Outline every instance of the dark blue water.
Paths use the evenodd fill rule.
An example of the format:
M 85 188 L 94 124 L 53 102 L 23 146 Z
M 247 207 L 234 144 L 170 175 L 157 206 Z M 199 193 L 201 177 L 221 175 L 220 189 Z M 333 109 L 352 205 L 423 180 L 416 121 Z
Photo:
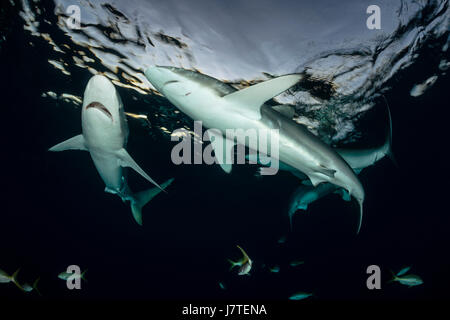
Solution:
M 55 55 L 44 41 L 38 41 L 23 30 L 23 23 L 15 10 L 9 7 L 10 13 L 2 23 L 6 40 L 1 43 L 2 169 L 2 200 L 0 242 L 0 268 L 11 273 L 21 266 L 19 280 L 30 282 L 39 276 L 42 297 L 34 293 L 25 294 L 10 284 L 0 284 L 0 298 L 37 300 L 50 299 L 136 299 L 181 300 L 212 299 L 285 300 L 296 291 L 314 292 L 316 300 L 410 300 L 449 299 L 450 268 L 448 229 L 450 225 L 448 205 L 448 75 L 443 75 L 430 90 L 416 99 L 409 95 L 410 88 L 435 65 L 433 49 L 424 50 L 414 65 L 392 79 L 386 97 L 392 111 L 394 148 L 398 168 L 387 158 L 362 172 L 360 177 L 366 192 L 363 223 L 360 235 L 355 235 L 358 209 L 356 203 L 348 203 L 333 195 L 311 205 L 307 213 L 294 216 L 294 230 L 290 233 L 286 213 L 289 197 L 299 183 L 295 177 L 284 172 L 260 179 L 254 176 L 256 166 L 237 166 L 231 175 L 225 174 L 218 166 L 196 165 L 175 166 L 169 158 L 173 143 L 164 135 L 133 119 L 129 119 L 130 133 L 127 151 L 158 183 L 175 176 L 167 194 L 159 194 L 144 210 L 144 224 L 141 228 L 134 222 L 128 205 L 115 196 L 106 193 L 88 153 L 79 151 L 48 153 L 47 148 L 81 132 L 80 109 L 60 101 L 41 98 L 42 91 L 82 93 L 91 74 L 83 69 L 74 69 L 70 77 L 64 77 L 45 61 Z M 359 129 L 371 128 L 365 139 L 375 145 L 383 141 L 385 112 L 381 104 L 360 117 Z M 151 120 L 153 109 L 169 104 L 160 97 L 134 100 L 126 88 L 117 87 L 128 112 L 147 112 Z M 391 269 L 397 271 L 408 264 L 425 282 L 420 287 L 408 288 L 397 283 L 388 284 Z M 65 282 L 56 277 L 72 263 L 88 270 L 81 290 L 67 290 Z M 250 277 L 230 273 L 227 259 L 240 257 L 236 245 L 241 245 L 255 262 Z M 382 290 L 368 290 L 366 268 L 373 264 L 380 266 L 382 273 Z M 142 190 L 149 185 L 134 173 L 129 173 L 132 190 Z M 280 273 L 269 273 L 263 266 L 280 265 Z M 295 268 L 289 267 L 289 261 L 304 260 L 305 264 Z M 288 236 L 285 243 L 277 243 L 280 236 Z M 218 282 L 225 283 L 227 290 L 220 289 Z

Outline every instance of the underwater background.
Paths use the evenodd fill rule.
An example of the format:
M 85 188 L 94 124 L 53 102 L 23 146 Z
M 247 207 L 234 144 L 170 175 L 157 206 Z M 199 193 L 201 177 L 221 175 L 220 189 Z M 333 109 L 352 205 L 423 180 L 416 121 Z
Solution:
M 297 291 L 313 292 L 315 300 L 448 300 L 450 280 L 448 185 L 448 74 L 449 12 L 448 1 L 376 1 L 381 8 L 382 30 L 369 30 L 365 24 L 370 1 L 312 2 L 226 1 L 27 1 L 2 1 L 0 20 L 0 50 L 2 130 L 2 202 L 0 236 L 0 269 L 11 273 L 20 267 L 19 282 L 40 278 L 39 289 L 42 295 L 21 292 L 11 284 L 0 284 L 1 298 L 37 300 L 53 299 L 206 300 L 244 299 L 253 301 L 286 300 Z M 171 161 L 171 131 L 181 127 L 192 130 L 192 122 L 152 88 L 142 73 L 147 67 L 157 64 L 195 69 L 240 88 L 276 75 L 297 72 L 305 74 L 307 81 L 279 96 L 276 101 L 296 105 L 295 121 L 304 124 L 332 147 L 358 148 L 379 146 L 384 142 L 387 123 L 386 101 L 391 109 L 393 128 L 393 150 L 398 166 L 386 157 L 358 175 L 365 189 L 364 215 L 360 234 L 356 235 L 358 207 L 334 194 L 312 204 L 306 212 L 295 215 L 291 233 L 287 213 L 289 198 L 301 181 L 284 171 L 274 176 L 257 177 L 257 165 L 236 166 L 228 176 L 216 165 L 174 165 Z M 98 71 L 112 79 L 123 101 L 126 112 L 147 117 L 127 119 L 130 131 L 127 151 L 157 183 L 172 177 L 176 178 L 165 194 L 160 194 L 143 209 L 143 227 L 134 222 L 128 204 L 107 193 L 88 153 L 77 151 L 54 153 L 46 151 L 52 146 L 81 132 L 81 98 L 89 78 Z M 88 271 L 81 290 L 69 290 L 57 275 L 73 263 Z M 411 288 L 390 282 L 391 272 L 407 266 L 424 280 L 422 285 Z M 226 260 L 240 257 L 236 245 L 242 246 L 254 262 L 250 276 L 238 276 Z M 378 265 L 382 271 L 382 290 L 367 290 L 367 266 Z M 81 30 L 71 30 L 64 22 L 68 15 L 65 9 L 73 3 L 81 8 Z M 128 176 L 131 189 L 139 191 L 149 187 L 147 182 L 131 171 Z M 295 260 L 305 261 L 298 268 L 288 265 Z M 268 267 L 280 266 L 279 272 L 270 272 Z

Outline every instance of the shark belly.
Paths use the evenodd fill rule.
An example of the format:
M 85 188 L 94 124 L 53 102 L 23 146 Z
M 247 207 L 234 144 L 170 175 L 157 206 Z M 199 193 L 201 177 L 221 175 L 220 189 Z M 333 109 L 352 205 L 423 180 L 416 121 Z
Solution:
M 118 193 L 122 191 L 124 183 L 123 174 L 123 168 L 119 165 L 119 161 L 115 155 L 103 152 L 93 152 L 89 152 L 97 170 L 105 184 L 106 188 L 111 192 L 114 191 Z

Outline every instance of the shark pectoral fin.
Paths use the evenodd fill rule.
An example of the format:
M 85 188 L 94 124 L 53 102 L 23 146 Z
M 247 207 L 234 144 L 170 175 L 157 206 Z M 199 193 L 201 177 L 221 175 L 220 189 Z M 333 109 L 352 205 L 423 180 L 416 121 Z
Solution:
M 291 119 L 294 117 L 295 113 L 295 109 L 293 106 L 289 105 L 275 105 L 277 106 L 273 106 L 272 108 L 281 114 L 290 119 Z
M 333 192 L 341 196 L 344 201 L 351 201 L 351 197 L 348 191 L 344 189 L 340 188 Z
M 123 148 L 116 152 L 116 155 L 118 158 L 119 165 L 123 167 L 129 167 L 133 169 L 143 177 L 156 186 L 160 189 L 164 191 L 155 181 L 146 174 L 132 158 L 124 148 Z
M 312 184 L 311 180 L 310 180 L 304 179 L 306 180 L 302 180 L 302 184 L 306 186 L 312 186 Z
M 223 137 L 222 133 L 218 130 L 208 129 L 208 134 L 210 137 L 211 144 L 215 155 L 216 161 L 226 173 L 230 173 L 232 169 L 233 158 L 232 157 L 231 152 L 235 144 L 235 142 L 229 139 Z
M 49 151 L 56 152 L 68 150 L 81 150 L 88 151 L 87 147 L 86 147 L 84 138 L 82 134 L 78 134 L 80 135 L 75 136 L 56 145 L 50 148 Z
M 302 77 L 300 74 L 292 74 L 288 75 L 282 76 L 259 83 L 233 93 L 227 95 L 223 97 L 224 100 L 229 102 L 234 105 L 238 105 L 246 108 L 250 112 L 246 112 L 243 110 L 239 110 L 251 118 L 256 119 L 261 119 L 260 107 L 268 100 L 282 93 L 300 81 Z

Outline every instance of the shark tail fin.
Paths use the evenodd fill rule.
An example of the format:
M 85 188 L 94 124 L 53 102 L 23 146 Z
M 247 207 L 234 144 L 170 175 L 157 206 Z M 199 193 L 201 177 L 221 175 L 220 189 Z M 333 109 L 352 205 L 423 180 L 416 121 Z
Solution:
M 151 200 L 169 185 L 171 184 L 174 179 L 172 178 L 162 184 L 160 188 L 156 187 L 139 192 L 134 194 L 134 198 L 131 202 L 131 210 L 134 218 L 137 223 L 142 226 L 142 208 Z
M 387 156 L 393 161 L 394 165 L 398 167 L 398 164 L 394 155 L 392 151 L 392 121 L 390 109 L 387 100 L 383 94 L 384 99 L 386 103 L 389 124 L 386 141 L 385 142 L 385 151 Z

